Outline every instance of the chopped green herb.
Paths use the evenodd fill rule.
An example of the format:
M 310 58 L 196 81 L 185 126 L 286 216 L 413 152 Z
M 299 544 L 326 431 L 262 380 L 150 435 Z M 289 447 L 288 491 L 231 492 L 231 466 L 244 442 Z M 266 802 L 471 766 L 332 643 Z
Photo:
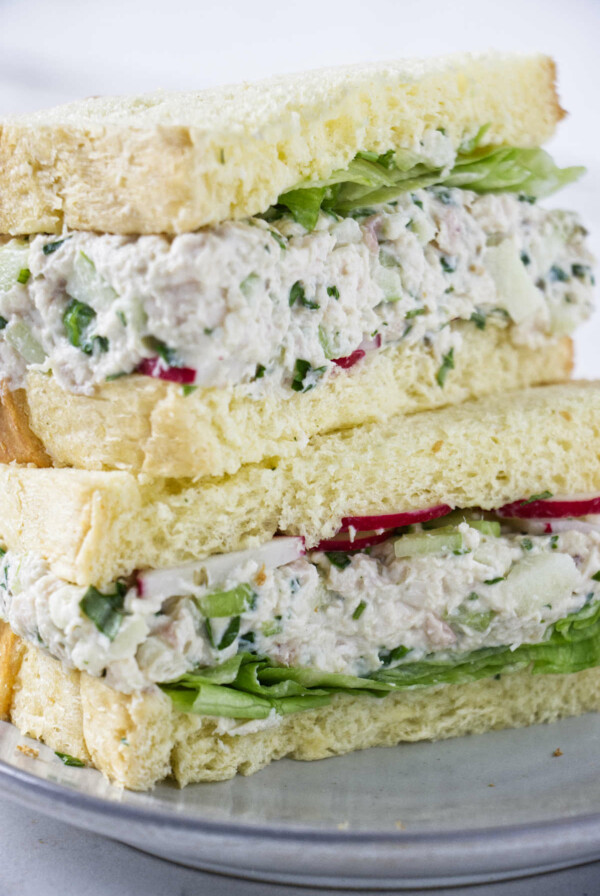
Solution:
M 245 582 L 227 591 L 215 591 L 195 599 L 196 604 L 204 616 L 211 618 L 220 618 L 236 616 L 248 610 L 254 610 L 258 596 L 252 587 Z
M 468 595 L 467 600 L 472 601 L 479 599 L 479 597 L 478 593 L 473 591 Z
M 505 580 L 506 576 L 498 576 L 500 577 L 491 578 L 493 579 L 484 580 L 484 584 L 488 585 L 492 585 L 504 580 Z
M 128 375 L 126 371 L 122 371 L 117 373 L 108 375 L 106 378 L 106 382 L 109 382 L 123 377 L 124 376 Z
M 358 620 L 362 615 L 366 607 L 366 602 L 362 599 L 352 614 L 353 620 Z
M 124 614 L 124 601 L 127 590 L 126 584 L 120 580 L 115 583 L 115 590 L 107 594 L 101 592 L 92 585 L 88 588 L 80 602 L 80 607 L 83 613 L 95 624 L 99 631 L 107 636 L 110 641 L 114 640 L 119 630 Z
M 591 269 L 588 265 L 578 263 L 574 263 L 571 267 L 572 275 L 580 279 L 584 279 L 586 275 L 590 273 Z
M 300 281 L 296 281 L 290 289 L 289 302 L 291 308 L 297 300 L 300 305 L 314 311 L 319 308 L 319 304 L 308 299 L 306 296 L 304 287 Z
M 79 759 L 76 758 L 66 753 L 55 751 L 55 755 L 62 761 L 65 766 L 76 767 L 85 767 L 85 763 Z
M 426 308 L 416 308 L 408 311 L 405 315 L 405 319 L 410 319 L 415 317 L 426 313 Z
M 528 499 L 522 502 L 524 505 L 529 504 L 539 500 L 546 500 L 552 498 L 553 494 L 549 491 L 544 491 L 544 492 L 530 496 Z
M 8 320 L 3 317 L 0 316 L 0 330 L 3 330 L 8 324 Z
M 529 204 L 535 204 L 536 200 L 536 196 L 528 195 L 523 193 L 519 193 L 518 198 L 519 201 L 528 203 Z
M 348 567 L 351 563 L 351 557 L 347 553 L 335 551 L 333 552 L 325 552 L 325 553 L 331 564 L 342 570 Z
M 423 202 L 412 194 L 411 193 L 411 197 L 414 204 L 415 205 L 422 210 L 423 210 Z
M 454 369 L 455 366 L 454 361 L 453 348 L 451 348 L 448 353 L 443 356 L 441 365 L 436 374 L 436 379 L 440 387 L 444 386 L 448 372 Z
M 42 248 L 43 254 L 47 256 L 57 251 L 70 237 L 65 238 L 60 240 L 45 244 Z
M 256 368 L 255 375 L 255 379 L 258 379 L 263 378 L 266 371 L 266 367 L 262 364 L 258 364 Z
M 528 253 L 524 250 L 520 252 L 520 258 L 522 263 L 526 266 L 530 264 L 531 263 L 531 259 Z
M 240 616 L 234 616 L 230 621 L 217 646 L 215 643 L 211 624 L 209 619 L 205 619 L 205 627 L 208 639 L 211 646 L 220 651 L 225 649 L 233 643 L 239 634 L 240 624 Z
M 551 281 L 556 281 L 565 282 L 569 280 L 569 276 L 563 269 L 556 265 L 552 265 L 548 274 L 548 279 Z
M 124 327 L 127 325 L 126 317 L 123 311 L 121 310 L 120 310 L 116 312 L 117 319 L 118 318 Z
M 26 268 L 22 268 L 17 277 L 17 282 L 24 285 L 27 283 L 31 275 L 30 269 Z
M 318 380 L 325 371 L 326 367 L 313 368 L 307 360 L 297 358 L 294 369 L 294 374 L 291 386 L 294 391 L 306 392 L 314 388 Z
M 378 657 L 383 666 L 387 666 L 396 661 L 402 659 L 405 655 L 409 653 L 410 649 L 402 645 L 391 650 L 387 649 L 383 649 L 378 652 Z
M 278 232 L 277 230 L 273 229 L 269 229 L 269 233 L 275 240 L 278 244 L 282 250 L 287 250 L 287 242 L 283 235 Z
M 530 538 L 523 538 L 521 542 L 521 546 L 523 550 L 528 551 L 532 550 L 533 546 L 533 544 Z
M 258 274 L 251 272 L 240 284 L 240 289 L 242 293 L 245 297 L 249 297 L 251 294 L 255 285 L 260 279 Z
M 474 323 L 478 329 L 483 330 L 485 329 L 486 321 L 486 315 L 479 311 L 474 311 L 470 317 L 470 321 Z
M 600 581 L 600 570 L 594 574 L 591 578 L 596 581 Z
M 193 393 L 198 387 L 192 384 L 182 384 L 182 396 L 186 397 Z
M 167 346 L 167 344 L 153 336 L 148 336 L 143 340 L 146 347 L 150 350 L 155 352 L 165 363 L 168 367 L 179 367 L 183 366 L 177 355 L 176 350 Z
M 551 550 L 556 550 L 558 546 L 558 542 L 559 536 L 557 535 L 552 535 L 550 539 L 550 544 Z
M 440 256 L 440 262 L 443 270 L 447 273 L 455 272 L 457 265 L 457 260 L 455 257 L 444 255 Z
M 451 205 L 455 204 L 453 197 L 449 190 L 441 188 L 438 188 L 433 190 L 436 197 L 441 203 L 447 205 Z
M 92 355 L 95 346 L 102 352 L 108 351 L 109 343 L 106 337 L 97 335 L 89 338 L 88 332 L 96 317 L 96 311 L 90 306 L 72 298 L 66 307 L 62 318 L 64 327 L 70 343 L 74 346 L 80 348 L 85 354 Z
M 332 297 L 338 301 L 340 296 L 339 291 L 337 285 L 327 286 L 327 292 L 328 296 Z

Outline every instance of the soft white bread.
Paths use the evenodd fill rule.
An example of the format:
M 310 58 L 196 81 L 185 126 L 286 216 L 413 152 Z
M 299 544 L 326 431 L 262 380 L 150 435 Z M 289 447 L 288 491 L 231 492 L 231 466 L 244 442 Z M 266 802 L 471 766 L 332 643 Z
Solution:
M 15 418 L 0 406 L 0 461 L 29 461 L 47 467 L 49 456 L 54 464 L 93 470 L 114 469 L 160 477 L 205 477 L 234 473 L 244 464 L 297 454 L 313 435 L 389 419 L 393 415 L 427 410 L 485 395 L 568 378 L 572 365 L 572 343 L 568 338 L 550 339 L 538 349 L 513 345 L 509 329 L 487 328 L 481 332 L 468 322 L 452 325 L 462 335 L 462 346 L 455 354 L 455 369 L 449 372 L 442 389 L 435 378 L 439 364 L 428 347 L 399 345 L 372 353 L 350 370 L 340 370 L 334 378 L 307 393 L 290 392 L 288 397 L 273 395 L 256 401 L 244 397 L 243 388 L 199 389 L 186 397 L 180 386 L 149 377 L 131 376 L 103 385 L 91 397 L 65 392 L 50 375 L 29 373 L 26 393 L 20 393 L 23 409 L 21 429 L 25 430 L 28 418 L 31 429 L 16 446 L 14 438 L 3 437 L 5 419 L 12 434 Z M 14 407 L 15 396 L 7 395 L 6 400 Z
M 556 97 L 554 64 L 547 56 L 481 55 L 452 56 L 430 61 L 404 61 L 353 66 L 278 77 L 267 81 L 182 94 L 159 93 L 137 97 L 93 98 L 44 112 L 5 121 L 0 130 L 0 233 L 60 233 L 63 227 L 120 233 L 185 232 L 210 223 L 265 211 L 281 193 L 305 179 L 320 178 L 346 166 L 359 150 L 382 152 L 398 146 L 413 147 L 426 129 L 443 128 L 457 146 L 486 123 L 492 124 L 485 138 L 489 143 L 534 147 L 549 138 L 563 113 Z
M 302 760 L 320 759 L 373 746 L 392 746 L 404 741 L 434 740 L 510 727 L 520 727 L 600 709 L 600 668 L 569 675 L 532 675 L 526 672 L 464 684 L 438 686 L 391 694 L 382 699 L 369 696 L 336 695 L 328 706 L 284 717 L 279 726 L 248 734 L 219 734 L 216 730 L 218 719 L 178 713 L 162 692 L 124 696 L 84 673 L 70 672 L 39 649 L 16 639 L 5 624 L 0 624 L 0 693 L 6 695 L 0 714 L 13 721 L 20 731 L 100 769 L 109 779 L 131 789 L 144 790 L 170 775 L 182 786 L 192 782 L 225 780 L 239 773 L 247 775 L 284 756 Z
M 304 536 L 309 547 L 334 533 L 345 516 L 418 509 L 444 503 L 452 506 L 493 508 L 547 489 L 555 494 L 600 494 L 600 383 L 570 383 L 499 395 L 435 411 L 430 411 L 315 437 L 301 454 L 244 466 L 234 476 L 199 480 L 158 480 L 125 473 L 8 466 L 0 466 L 0 539 L 10 549 L 42 553 L 58 576 L 79 584 L 103 584 L 138 567 L 165 567 L 213 553 L 267 541 L 277 531 Z

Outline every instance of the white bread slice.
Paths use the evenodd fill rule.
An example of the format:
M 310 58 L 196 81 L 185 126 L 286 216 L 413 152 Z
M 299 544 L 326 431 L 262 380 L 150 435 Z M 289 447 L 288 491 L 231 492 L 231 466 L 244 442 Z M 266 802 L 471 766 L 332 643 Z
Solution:
M 455 369 L 450 372 L 442 389 L 435 378 L 439 364 L 427 347 L 399 345 L 371 353 L 361 363 L 307 393 L 290 392 L 289 398 L 273 395 L 256 401 L 246 398 L 241 387 L 225 389 L 199 389 L 186 397 L 180 386 L 149 377 L 129 376 L 101 386 L 91 397 L 65 392 L 50 375 L 30 373 L 25 394 L 20 392 L 25 412 L 21 419 L 38 438 L 27 433 L 17 454 L 14 439 L 3 439 L 3 417 L 0 405 L 0 460 L 71 466 L 89 470 L 114 469 L 168 478 L 217 476 L 234 473 L 244 464 L 296 454 L 315 435 L 367 423 L 381 422 L 396 414 L 417 412 L 490 394 L 568 378 L 572 365 L 572 343 L 568 338 L 550 339 L 540 348 L 513 345 L 509 329 L 488 328 L 481 332 L 469 322 L 451 325 L 462 337 L 461 349 L 455 353 Z M 7 420 L 13 428 L 14 415 Z
M 21 732 L 100 769 L 111 781 L 135 790 L 146 790 L 167 776 L 174 776 L 181 787 L 192 782 L 225 780 L 239 773 L 247 775 L 286 755 L 299 760 L 321 759 L 373 746 L 392 746 L 402 742 L 434 740 L 550 721 L 600 709 L 600 667 L 569 675 L 532 675 L 525 672 L 463 684 L 445 685 L 396 693 L 383 697 L 336 695 L 329 706 L 285 716 L 279 726 L 248 734 L 217 734 L 215 718 L 178 713 L 162 692 L 126 696 L 84 673 L 68 671 L 38 648 L 16 639 L 6 624 L 0 623 L 0 692 L 8 695 L 0 708 L 0 715 L 12 721 Z
M 394 147 L 415 145 L 425 129 L 443 128 L 456 146 L 488 122 L 487 142 L 532 147 L 549 138 L 562 114 L 554 88 L 555 68 L 548 57 L 492 54 L 362 65 L 277 77 L 260 83 L 238 85 L 185 94 L 160 93 L 135 97 L 92 98 L 55 109 L 5 121 L 0 130 L 0 233 L 60 233 L 63 227 L 120 233 L 186 232 L 214 222 L 263 212 L 283 192 L 304 179 L 327 177 L 334 169 L 344 168 L 359 150 L 382 152 Z
M 42 553 L 58 576 L 81 585 L 106 583 L 139 567 L 165 567 L 210 554 L 264 542 L 277 531 L 304 536 L 309 547 L 334 533 L 345 516 L 418 509 L 444 503 L 452 506 L 493 508 L 547 490 L 555 494 L 600 494 L 600 383 L 577 382 L 497 395 L 472 402 L 315 437 L 301 454 L 244 466 L 234 476 L 199 480 L 158 480 L 122 472 L 103 472 L 4 465 L 0 467 L 0 538 L 9 549 Z

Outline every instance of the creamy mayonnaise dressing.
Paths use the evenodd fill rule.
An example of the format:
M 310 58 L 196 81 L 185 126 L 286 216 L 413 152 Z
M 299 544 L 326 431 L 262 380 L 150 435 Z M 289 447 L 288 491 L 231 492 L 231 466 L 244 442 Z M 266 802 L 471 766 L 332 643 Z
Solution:
M 491 646 L 512 646 L 541 642 L 552 623 L 580 609 L 600 588 L 593 577 L 600 569 L 600 531 L 567 531 L 557 535 L 533 536 L 505 528 L 502 536 L 487 536 L 462 522 L 463 553 L 446 552 L 402 559 L 394 557 L 394 538 L 369 550 L 343 556 L 314 552 L 282 567 L 267 569 L 250 560 L 230 572 L 218 587 L 225 592 L 245 582 L 254 597 L 239 617 L 239 628 L 223 649 L 218 649 L 231 625 L 232 618 L 210 619 L 210 637 L 198 602 L 216 589 L 198 584 L 193 593 L 169 598 L 139 596 L 136 586 L 127 590 L 117 634 L 111 641 L 82 610 L 80 603 L 87 589 L 59 580 L 39 556 L 6 552 L 0 571 L 0 614 L 17 634 L 39 645 L 67 665 L 100 676 L 111 686 L 128 693 L 174 679 L 198 665 L 217 665 L 241 650 L 252 650 L 282 664 L 364 676 L 390 664 L 390 652 L 402 644 L 409 662 L 433 653 L 441 657 Z
M 223 387 L 245 383 L 250 397 L 278 388 L 288 395 L 311 388 L 339 370 L 331 359 L 350 356 L 357 348 L 400 343 L 425 343 L 440 362 L 450 350 L 460 351 L 460 337 L 446 326 L 455 319 L 472 320 L 474 326 L 509 326 L 513 341 L 534 346 L 550 334 L 570 333 L 591 311 L 592 259 L 584 244 L 585 233 L 574 213 L 542 209 L 508 193 L 479 195 L 467 190 L 432 186 L 350 218 L 323 213 L 311 233 L 287 215 L 269 223 L 259 218 L 225 223 L 183 235 L 127 237 L 87 232 L 66 233 L 60 238 L 38 235 L 22 246 L 22 270 L 0 292 L 0 377 L 19 388 L 27 369 L 51 370 L 65 389 L 87 393 L 105 380 L 135 371 L 144 359 L 162 356 L 164 366 L 181 366 L 195 370 L 194 384 L 206 387 Z M 510 263 L 511 278 L 495 275 L 500 256 L 500 272 Z

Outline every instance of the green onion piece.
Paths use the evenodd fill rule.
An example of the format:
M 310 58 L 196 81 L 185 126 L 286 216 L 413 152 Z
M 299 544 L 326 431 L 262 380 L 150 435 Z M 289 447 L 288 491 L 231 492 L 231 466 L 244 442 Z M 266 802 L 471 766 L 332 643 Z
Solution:
M 498 576 L 500 577 L 491 578 L 493 579 L 484 580 L 484 584 L 488 585 L 492 585 L 504 580 L 507 578 L 504 576 Z
M 366 607 L 366 602 L 362 599 L 352 614 L 352 619 L 357 621 L 361 617 Z
M 393 662 L 402 659 L 405 655 L 409 653 L 410 649 L 401 645 L 391 650 L 387 649 L 383 649 L 378 652 L 378 657 L 383 666 L 388 666 Z
M 486 316 L 479 311 L 476 311 L 471 314 L 470 319 L 471 322 L 475 323 L 476 327 L 481 330 L 485 329 L 486 321 Z
M 326 367 L 313 368 L 307 360 L 297 358 L 294 369 L 294 374 L 291 387 L 294 391 L 305 392 L 310 391 L 317 383 L 318 379 L 322 376 L 325 371 Z
M 289 306 L 292 307 L 297 300 L 300 305 L 314 311 L 319 308 L 319 304 L 308 299 L 306 296 L 304 287 L 300 281 L 296 281 L 290 289 L 289 300 Z
M 24 285 L 27 283 L 31 275 L 30 269 L 26 268 L 22 268 L 17 277 L 17 282 Z
M 410 319 L 422 315 L 426 313 L 426 308 L 416 308 L 409 310 L 405 315 L 405 319 Z
M 532 550 L 533 546 L 533 543 L 531 539 L 526 537 L 522 539 L 521 544 L 523 550 L 528 551 Z
M 591 578 L 596 581 L 600 581 L 600 570 L 594 574 Z
M 0 330 L 3 330 L 8 324 L 8 320 L 3 317 L 0 316 Z
M 549 280 L 553 281 L 566 282 L 569 280 L 569 276 L 563 269 L 556 265 L 553 265 L 550 269 L 548 276 Z
M 71 299 L 66 308 L 63 314 L 63 324 L 70 343 L 74 346 L 80 348 L 85 354 L 92 354 L 93 348 L 93 340 L 87 339 L 86 335 L 90 326 L 96 318 L 96 312 L 90 306 L 75 299 Z
M 442 255 L 440 259 L 441 265 L 443 270 L 447 273 L 451 273 L 456 271 L 457 263 L 455 258 L 450 256 Z
M 200 597 L 195 601 L 203 615 L 210 618 L 222 618 L 241 614 L 249 609 L 253 609 L 257 598 L 256 592 L 247 584 L 241 584 L 230 590 L 226 591 L 216 591 Z
M 57 251 L 70 237 L 65 238 L 60 240 L 45 244 L 42 248 L 43 254 L 47 256 Z
M 339 300 L 340 295 L 339 292 L 337 285 L 327 286 L 327 294 L 337 300 Z
M 182 384 L 182 396 L 186 397 L 193 393 L 198 387 L 192 384 Z
M 529 504 L 539 500 L 546 500 L 553 497 L 553 493 L 546 490 L 544 492 L 530 496 L 528 499 L 522 502 L 524 505 Z
M 263 364 L 258 364 L 256 368 L 255 377 L 255 379 L 259 379 L 263 377 L 267 368 Z
M 251 294 L 255 285 L 260 279 L 257 273 L 251 272 L 240 284 L 240 289 L 245 297 L 249 297 Z

